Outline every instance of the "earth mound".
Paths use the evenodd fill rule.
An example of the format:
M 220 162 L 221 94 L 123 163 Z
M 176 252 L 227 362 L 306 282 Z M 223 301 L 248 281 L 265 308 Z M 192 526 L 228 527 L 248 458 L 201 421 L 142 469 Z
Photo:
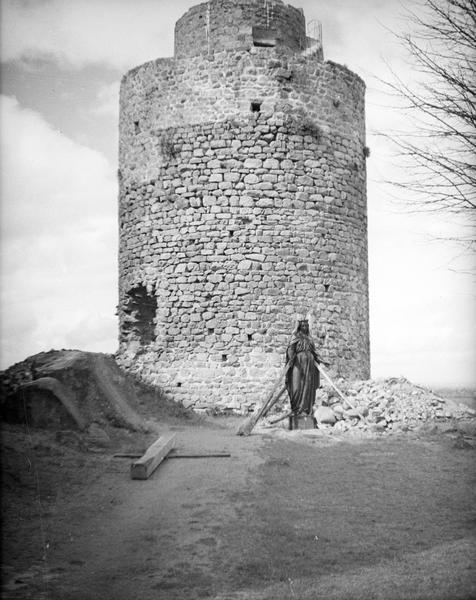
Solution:
M 113 426 L 135 431 L 149 432 L 155 428 L 156 419 L 164 416 L 175 417 L 187 417 L 190 413 L 182 406 L 166 398 L 160 389 L 145 385 L 121 371 L 112 355 L 74 350 L 52 350 L 34 355 L 0 373 L 0 380 L 2 420 L 8 423 L 26 423 L 31 426 L 60 430 L 66 429 L 83 431 L 100 427 Z

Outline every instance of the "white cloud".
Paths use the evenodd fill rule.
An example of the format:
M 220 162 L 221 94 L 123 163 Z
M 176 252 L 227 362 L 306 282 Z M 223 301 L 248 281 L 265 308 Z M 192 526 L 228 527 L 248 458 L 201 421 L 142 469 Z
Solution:
M 14 98 L 2 96 L 2 164 L 5 174 L 2 184 L 3 197 L 12 200 L 4 202 L 3 211 L 2 238 L 24 237 L 25 233 L 46 234 L 58 223 L 74 222 L 76 227 L 89 228 L 97 221 L 109 215 L 109 207 L 103 196 L 106 173 L 109 179 L 107 184 L 111 185 L 114 180 L 111 167 L 102 155 L 76 143 L 52 128 L 38 113 L 21 108 Z M 100 187 L 94 187 L 99 181 Z
M 14 98 L 2 96 L 0 105 L 2 138 L 1 155 L 2 170 L 1 185 L 2 204 L 1 225 L 2 251 L 1 277 L 2 337 L 1 363 L 3 367 L 34 353 L 54 347 L 80 346 L 87 350 L 115 351 L 116 327 L 115 323 L 117 234 L 116 229 L 116 186 L 114 170 L 100 153 L 75 143 L 53 128 L 36 112 L 22 108 Z M 84 325 L 97 332 L 92 346 L 88 346 Z
M 156 0 L 93 0 L 49 0 L 24 3 L 17 0 L 5 0 L 2 4 L 2 61 L 44 57 L 78 68 L 93 63 L 100 63 L 120 69 L 125 69 L 160 56 L 172 55 L 173 51 L 173 29 L 170 25 L 170 15 L 174 21 L 190 6 L 196 3 L 190 0 L 178 0 L 173 3 Z
M 475 342 L 476 318 L 474 303 L 476 292 L 473 280 L 466 274 L 452 271 L 448 266 L 458 253 L 457 247 L 433 241 L 426 233 L 448 225 L 443 215 L 393 213 L 383 204 L 372 203 L 369 212 L 370 306 L 372 369 L 373 377 L 403 375 L 417 382 L 444 385 L 476 385 L 476 346 Z
M 96 115 L 105 116 L 113 118 L 118 122 L 119 118 L 119 102 L 120 82 L 116 81 L 105 85 L 100 88 L 97 95 L 97 103 L 94 107 L 91 112 Z
M 2 0 L 2 38 L 1 53 L 3 61 L 27 59 L 50 58 L 65 65 L 80 68 L 89 64 L 102 64 L 123 70 L 162 56 L 172 56 L 174 24 L 191 6 L 198 4 L 199 0 L 37 0 L 30 1 Z M 314 20 L 321 20 L 324 25 L 325 54 L 334 60 L 345 62 L 351 56 L 353 61 L 359 56 L 361 65 L 372 71 L 368 60 L 375 61 L 375 36 L 369 44 L 367 32 L 373 28 L 375 33 L 375 20 L 383 15 L 392 14 L 399 5 L 399 0 L 372 0 L 358 4 L 351 0 L 318 5 L 314 0 L 302 0 L 296 3 L 304 9 L 308 23 Z M 382 27 L 379 40 L 382 46 L 390 38 Z

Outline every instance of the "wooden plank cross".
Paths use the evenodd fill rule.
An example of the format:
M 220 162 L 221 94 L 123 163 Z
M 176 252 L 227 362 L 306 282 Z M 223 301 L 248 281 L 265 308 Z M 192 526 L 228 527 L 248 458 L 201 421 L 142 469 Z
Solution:
M 168 434 L 159 438 L 151 445 L 140 459 L 131 464 L 131 478 L 134 479 L 144 480 L 148 479 L 174 446 L 175 442 L 175 434 Z

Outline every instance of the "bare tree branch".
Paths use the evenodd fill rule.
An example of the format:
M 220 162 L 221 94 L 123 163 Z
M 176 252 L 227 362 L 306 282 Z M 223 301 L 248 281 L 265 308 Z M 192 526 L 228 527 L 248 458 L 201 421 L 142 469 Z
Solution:
M 474 219 L 476 203 L 476 0 L 423 0 L 423 12 L 409 10 L 408 21 L 410 32 L 396 36 L 407 50 L 413 64 L 414 80 L 410 83 L 406 83 L 392 71 L 393 81 L 384 82 L 390 92 L 397 95 L 403 102 L 403 109 L 411 118 L 415 127 L 412 132 L 395 132 L 383 135 L 392 141 L 406 169 L 406 181 L 391 182 L 399 188 L 416 194 L 416 202 L 429 209 L 467 214 L 470 219 Z

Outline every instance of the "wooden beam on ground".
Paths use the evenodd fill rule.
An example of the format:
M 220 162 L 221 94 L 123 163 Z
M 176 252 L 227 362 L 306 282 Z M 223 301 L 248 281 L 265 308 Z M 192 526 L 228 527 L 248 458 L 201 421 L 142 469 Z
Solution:
M 202 453 L 197 453 L 183 454 L 176 452 L 173 450 L 167 455 L 167 459 L 178 459 L 213 458 L 222 458 L 231 457 L 231 453 L 227 452 Z
M 175 442 L 175 434 L 167 434 L 159 438 L 150 446 L 142 457 L 131 465 L 131 479 L 147 480 L 150 476 L 164 459 L 173 447 Z
M 143 455 L 143 453 L 118 453 L 113 455 L 113 458 L 120 458 L 137 459 L 142 457 Z
M 231 453 L 227 452 L 199 453 L 187 453 L 189 454 L 179 453 L 176 449 L 171 449 L 165 458 L 168 459 L 174 458 L 179 459 L 192 458 L 190 459 L 199 458 L 220 458 L 231 457 Z M 113 455 L 113 458 L 121 458 L 136 459 L 141 458 L 144 454 L 132 453 L 118 453 Z

